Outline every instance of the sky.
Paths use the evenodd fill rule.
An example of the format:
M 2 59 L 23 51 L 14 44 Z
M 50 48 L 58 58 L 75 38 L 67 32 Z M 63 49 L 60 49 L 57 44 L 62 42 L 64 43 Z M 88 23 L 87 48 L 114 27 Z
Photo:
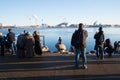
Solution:
M 98 23 L 105 24 L 120 24 L 120 0 L 0 0 L 0 23 L 2 23 L 6 25 L 37 25 L 35 24 L 40 25 L 43 23 L 45 23 L 49 25 L 56 25 L 62 22 L 67 22 L 70 24 L 77 24 L 81 22 L 85 24 L 93 24 L 96 20 Z

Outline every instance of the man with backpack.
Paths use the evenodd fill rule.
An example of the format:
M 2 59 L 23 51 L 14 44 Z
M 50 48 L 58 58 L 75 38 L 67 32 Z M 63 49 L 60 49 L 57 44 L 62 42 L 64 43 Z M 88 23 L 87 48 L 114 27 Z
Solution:
M 98 59 L 104 59 L 104 42 L 105 38 L 104 33 L 101 26 L 100 28 L 99 26 L 99 32 L 94 35 L 95 43 L 95 45 L 96 55 Z
M 7 44 L 9 49 L 12 50 L 12 54 L 15 54 L 16 52 L 15 39 L 16 41 L 15 37 L 15 33 L 13 33 L 11 28 L 8 29 L 8 34 L 6 36 Z
M 87 68 L 86 53 L 86 39 L 88 36 L 88 32 L 87 31 L 83 29 L 83 24 L 81 23 L 80 22 L 79 26 L 78 30 L 77 30 L 73 33 L 71 41 L 71 45 L 73 46 L 75 55 L 75 68 L 78 68 L 79 66 L 79 59 L 81 55 L 82 58 L 82 68 L 85 69 Z

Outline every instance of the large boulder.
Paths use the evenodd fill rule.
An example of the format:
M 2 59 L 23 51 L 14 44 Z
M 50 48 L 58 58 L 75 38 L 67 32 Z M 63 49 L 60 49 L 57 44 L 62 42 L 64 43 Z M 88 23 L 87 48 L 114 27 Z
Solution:
M 59 43 L 55 45 L 58 51 L 61 52 L 65 52 L 66 51 L 66 47 L 63 43 L 59 44 Z

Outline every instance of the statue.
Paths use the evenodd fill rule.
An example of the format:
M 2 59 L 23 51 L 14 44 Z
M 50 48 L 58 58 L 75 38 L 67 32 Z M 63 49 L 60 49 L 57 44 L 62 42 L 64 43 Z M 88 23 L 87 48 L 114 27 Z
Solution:
M 62 42 L 62 38 L 60 36 L 57 43 L 55 46 L 57 48 L 58 52 L 65 52 L 66 51 L 66 47 Z

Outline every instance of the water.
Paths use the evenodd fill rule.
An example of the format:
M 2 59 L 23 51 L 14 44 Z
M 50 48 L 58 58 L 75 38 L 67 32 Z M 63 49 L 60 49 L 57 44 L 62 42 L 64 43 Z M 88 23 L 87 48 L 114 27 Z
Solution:
M 45 45 L 48 46 L 48 47 L 52 52 L 57 50 L 55 47 L 55 45 L 57 42 L 60 35 L 62 37 L 62 41 L 66 46 L 68 51 L 70 48 L 71 37 L 73 33 L 77 28 L 26 28 L 28 29 L 24 29 L 30 32 L 31 34 L 36 30 L 40 32 L 40 34 L 45 36 Z M 120 41 L 120 35 L 119 37 L 120 33 L 120 28 L 103 28 L 103 30 L 105 33 L 105 37 L 106 39 L 109 38 L 111 39 L 113 45 L 114 41 Z M 83 28 L 88 31 L 87 45 L 87 49 L 86 47 L 87 51 L 89 51 L 94 50 L 94 46 L 95 42 L 94 44 L 95 41 L 93 37 L 96 32 L 98 29 L 99 28 Z M 15 29 L 14 27 L 13 32 L 15 32 L 16 36 L 18 36 L 22 31 L 23 33 L 24 28 L 22 29 Z M 7 34 L 7 29 L 0 29 L 0 32 L 3 32 L 3 35 Z

